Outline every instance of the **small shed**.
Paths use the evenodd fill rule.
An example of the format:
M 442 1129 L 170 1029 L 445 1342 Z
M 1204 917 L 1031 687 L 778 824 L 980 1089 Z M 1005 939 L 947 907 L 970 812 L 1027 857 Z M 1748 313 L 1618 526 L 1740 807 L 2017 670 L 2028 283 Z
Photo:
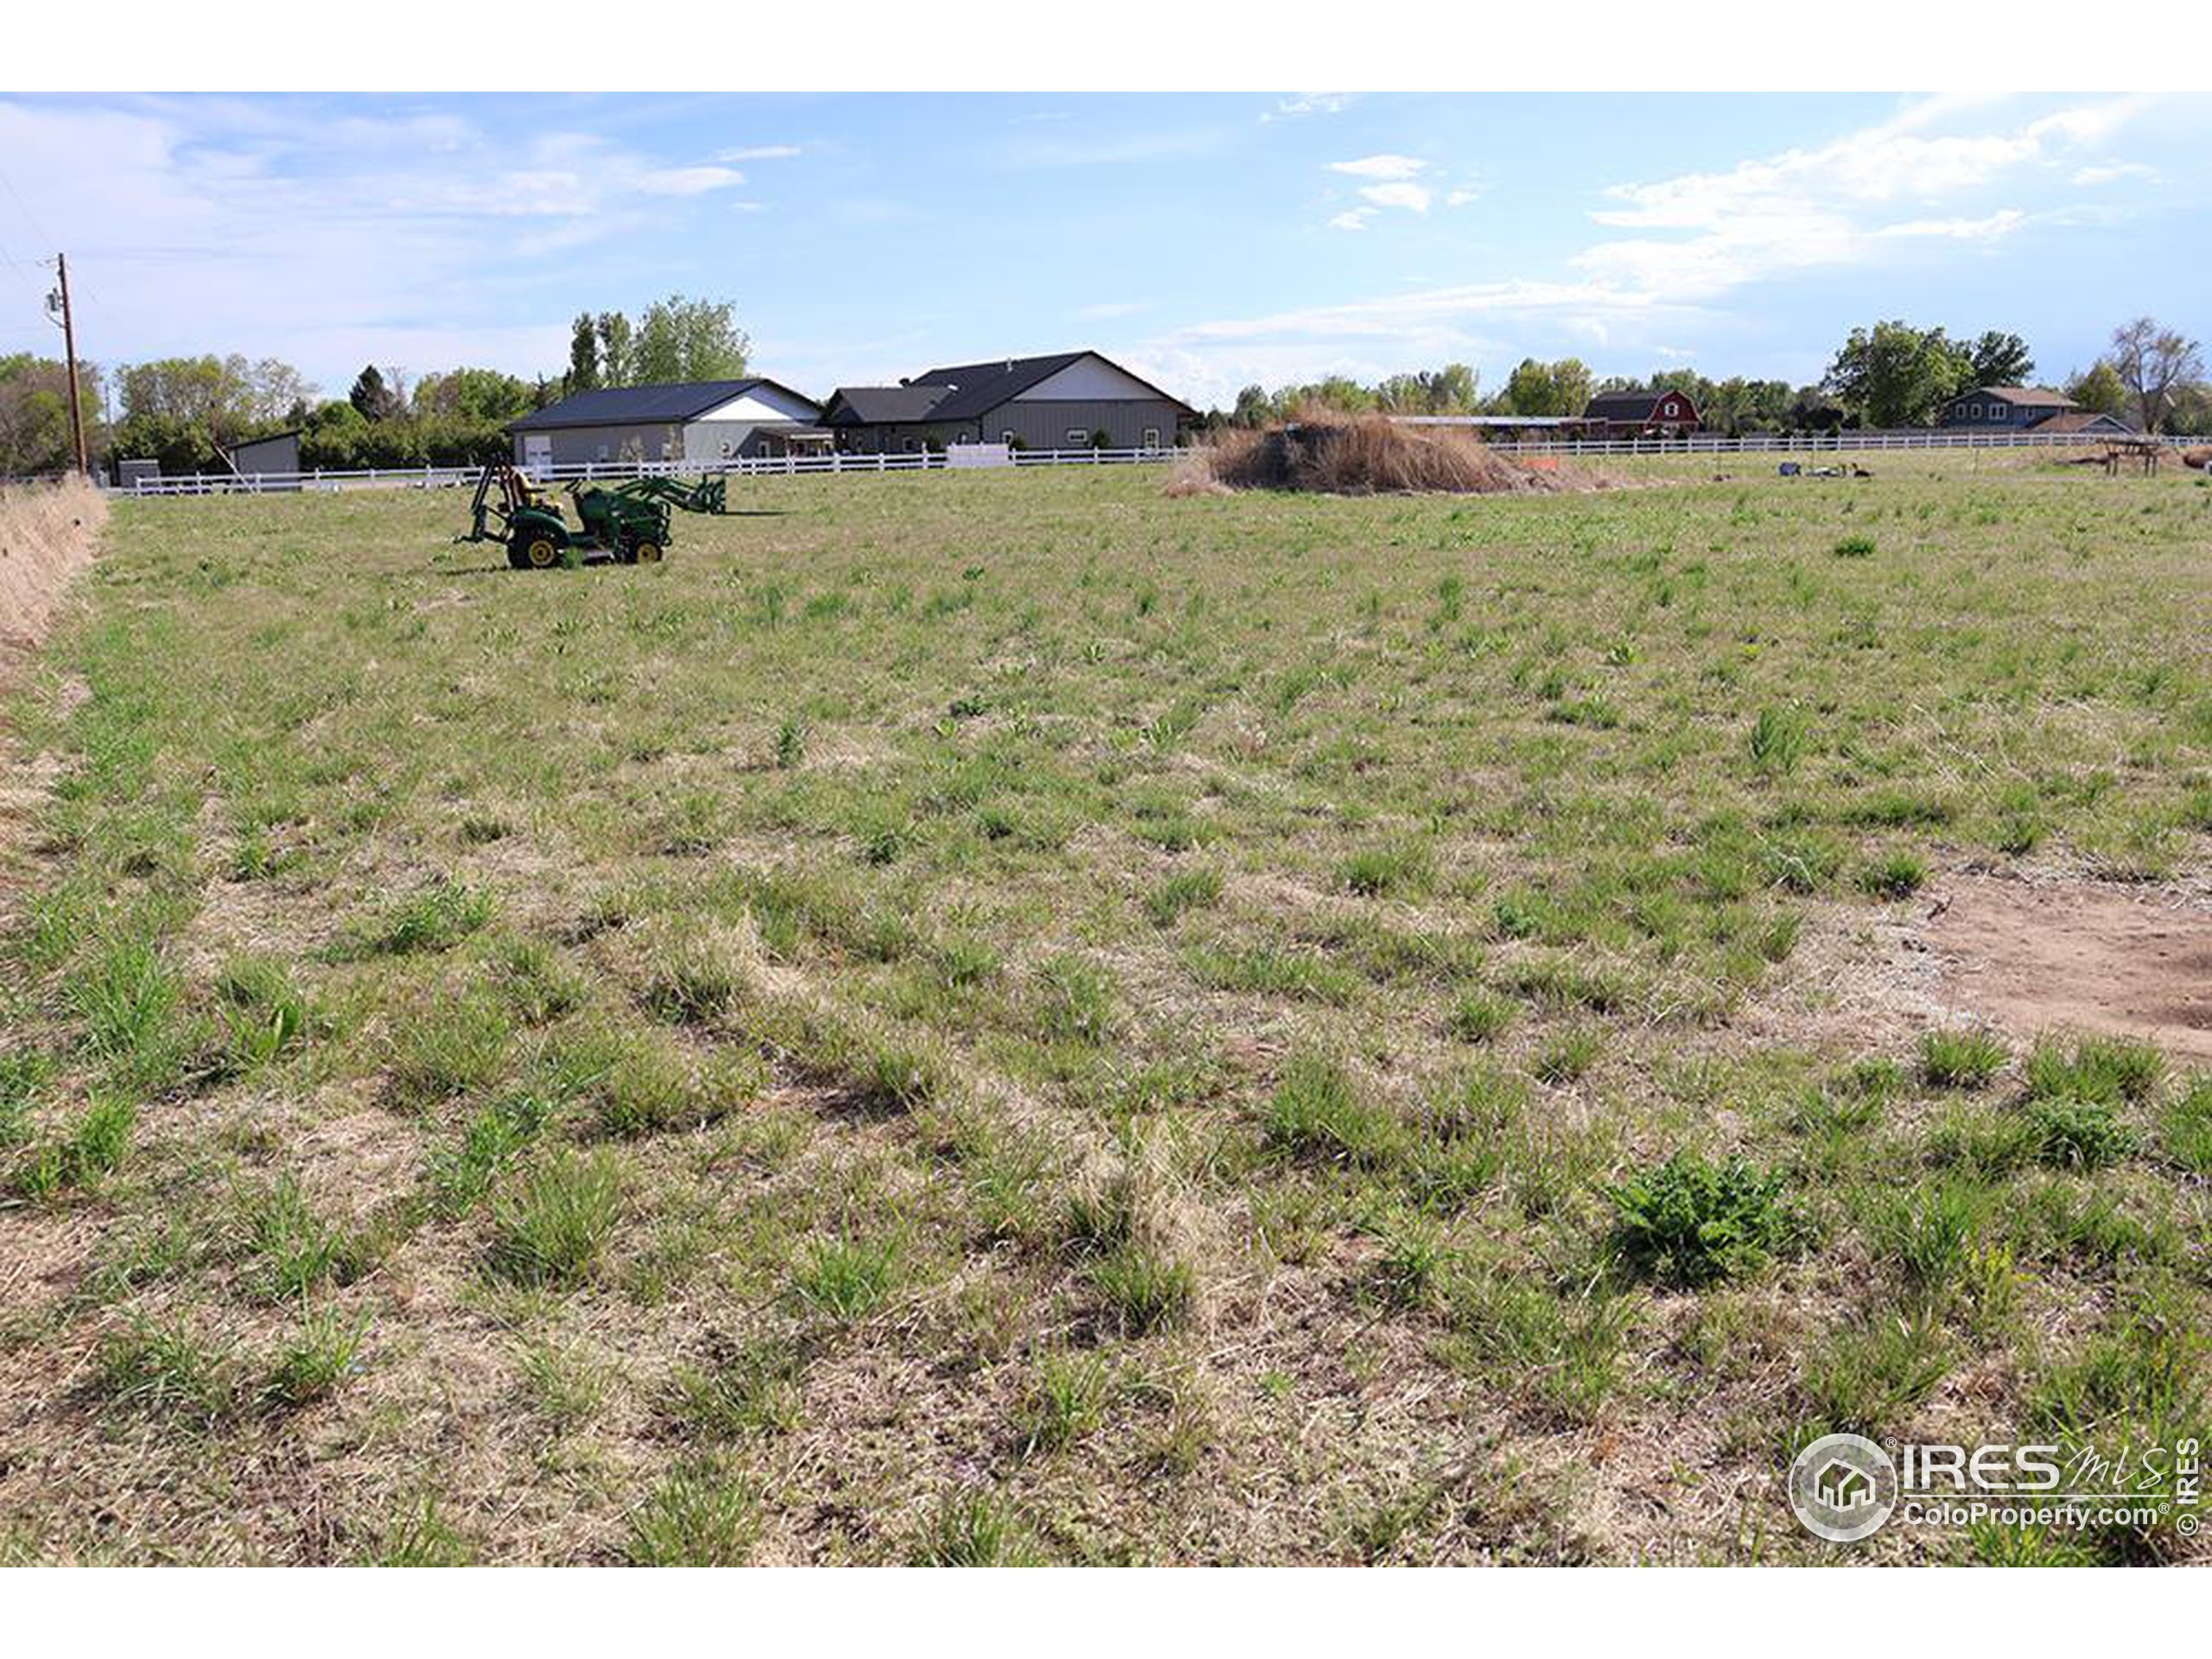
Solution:
M 229 454 L 232 466 L 240 477 L 250 479 L 258 476 L 292 475 L 282 487 L 296 488 L 296 476 L 300 473 L 300 429 L 295 429 L 249 440 L 235 446 Z

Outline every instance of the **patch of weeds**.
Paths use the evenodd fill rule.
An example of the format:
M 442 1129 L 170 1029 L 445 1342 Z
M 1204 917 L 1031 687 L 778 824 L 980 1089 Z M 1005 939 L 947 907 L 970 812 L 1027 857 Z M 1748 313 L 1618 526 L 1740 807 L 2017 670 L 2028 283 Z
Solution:
M 1034 993 L 1037 1028 L 1050 1039 L 1095 1045 L 1105 1041 L 1120 1019 L 1113 976 L 1103 969 L 1074 957 L 1059 957 L 1045 963 L 1037 974 Z
M 242 1193 L 239 1205 L 248 1245 L 259 1266 L 263 1293 L 274 1300 L 299 1300 L 328 1279 L 345 1279 L 353 1262 L 343 1230 L 324 1220 L 312 1207 L 294 1176 L 287 1173 L 268 1188 Z
M 477 1551 L 468 1539 L 440 1515 L 435 1495 L 426 1495 L 417 1503 L 409 1504 L 379 1534 L 362 1557 L 365 1564 L 380 1567 L 424 1568 L 456 1568 L 474 1565 Z
M 1363 897 L 1406 896 L 1426 889 L 1433 877 L 1433 863 L 1427 849 L 1412 842 L 1364 849 L 1348 857 L 1339 868 L 1339 876 L 1348 891 Z
M 1889 1198 L 1877 1212 L 1875 1231 L 1881 1248 L 1898 1262 L 1908 1286 L 1925 1296 L 1941 1296 L 1964 1281 L 1974 1264 L 1979 1235 L 1988 1199 L 1987 1190 L 1963 1182 L 1949 1179 Z
M 747 1564 L 760 1529 L 760 1498 L 757 1490 L 716 1460 L 681 1467 L 662 1481 L 631 1518 L 625 1557 L 631 1565 L 643 1567 L 736 1567 Z
M 2061 1044 L 2048 1039 L 2037 1042 L 2026 1060 L 2024 1076 L 2026 1092 L 2030 1099 L 2072 1099 L 2109 1106 L 2148 1101 L 2154 1096 L 2164 1071 L 2164 1057 L 2154 1045 L 2122 1039 L 2087 1038 L 2075 1042 L 2070 1055 Z
M 1510 1025 L 1516 1009 L 1510 1001 L 1485 991 L 1475 991 L 1464 994 L 1455 1003 L 1446 1021 L 1449 1033 L 1462 1042 L 1480 1045 L 1491 1042 Z
M 1548 1039 L 1536 1052 L 1530 1062 L 1531 1074 L 1546 1084 L 1561 1085 L 1576 1082 L 1587 1076 L 1602 1052 L 1604 1043 L 1603 1033 L 1595 1027 L 1581 1026 L 1562 1032 Z
M 442 998 L 402 1019 L 391 1040 L 388 1084 L 396 1105 L 417 1111 L 482 1088 L 496 1080 L 505 1071 L 514 1028 L 505 1007 L 486 994 Z
M 1186 1264 L 1134 1243 L 1126 1243 L 1092 1264 L 1088 1275 L 1104 1300 L 1108 1310 L 1123 1335 L 1141 1336 L 1182 1324 L 1195 1303 L 1197 1286 L 1194 1271 Z
M 1279 995 L 1339 1006 L 1350 1001 L 1360 984 L 1356 976 L 1315 953 L 1261 944 L 1241 947 L 1204 946 L 1192 951 L 1186 959 L 1192 972 L 1200 983 L 1213 988 L 1238 993 Z
M 944 1495 L 917 1540 L 911 1558 L 915 1566 L 936 1567 L 982 1567 L 1028 1566 L 1037 1562 L 1037 1552 L 1012 1508 L 992 1493 L 976 1489 L 965 1489 Z
M 1793 893 L 1806 895 L 1819 892 L 1835 878 L 1844 861 L 1843 849 L 1832 839 L 1808 830 L 1778 833 L 1761 842 L 1758 851 L 1760 866 L 1770 885 Z
M 298 1330 L 276 1356 L 264 1389 L 264 1396 L 286 1409 L 298 1409 L 330 1395 L 357 1368 L 369 1320 L 365 1311 L 349 1319 L 333 1308 L 307 1313 Z
M 1894 850 L 1872 861 L 1861 868 L 1857 879 L 1859 888 L 1871 896 L 1889 900 L 1900 900 L 1913 896 L 1925 883 L 1929 872 L 1924 861 L 1910 852 Z
M 1747 739 L 1748 753 L 1756 770 L 1767 776 L 1785 776 L 1796 771 L 1808 746 L 1808 724 L 1802 712 L 1770 706 L 1760 709 Z
M 130 1085 L 151 1093 L 173 1084 L 184 1067 L 192 1037 L 181 1020 L 182 978 L 151 940 L 132 938 L 108 942 L 68 976 L 67 988 L 70 1001 L 84 1024 L 84 1046 L 92 1055 L 109 1064 Z
M 592 1274 L 623 1212 L 625 1188 L 621 1166 L 604 1150 L 586 1154 L 564 1149 L 529 1166 L 510 1179 L 495 1196 L 489 1267 L 494 1276 L 517 1285 L 569 1287 L 581 1283 Z
M 814 1242 L 791 1278 L 791 1293 L 800 1304 L 846 1322 L 860 1319 L 883 1305 L 893 1287 L 899 1249 L 894 1238 L 874 1241 L 842 1236 Z
M 1635 1297 L 1612 1293 L 1601 1285 L 1559 1289 L 1534 1276 L 1485 1265 L 1453 1274 L 1445 1292 L 1452 1335 L 1442 1352 L 1450 1363 L 1500 1388 L 1529 1396 L 1573 1421 L 1587 1421 L 1618 1388 L 1620 1355 L 1637 1309 Z
M 799 1346 L 785 1339 L 763 1338 L 700 1364 L 679 1366 L 670 1376 L 668 1414 L 684 1432 L 712 1441 L 735 1441 L 754 1433 L 785 1433 L 798 1427 L 801 1414 L 800 1382 L 805 1358 Z
M 1974 1090 L 1986 1085 L 2006 1063 L 2010 1055 L 2002 1039 L 1991 1032 L 1978 1027 L 1935 1029 L 1923 1035 L 1918 1071 L 1923 1081 L 1932 1087 Z
M 2169 1156 L 2184 1167 L 2200 1173 L 2212 1173 L 2212 1074 L 2201 1073 L 2192 1076 L 2168 1108 L 2162 1125 L 2162 1137 Z
M 1042 1359 L 1016 1411 L 1016 1428 L 1024 1453 L 1062 1448 L 1084 1437 L 1099 1425 L 1116 1382 L 1112 1373 L 1101 1357 L 1089 1353 L 1054 1353 Z
M 1840 1328 L 1807 1363 L 1801 1384 L 1807 1419 L 1799 1437 L 1841 1432 L 1879 1436 L 1904 1414 L 1929 1398 L 1950 1368 L 1941 1323 L 1929 1318 L 1898 1318 Z
M 1839 540 L 1831 550 L 1834 557 L 1854 559 L 1870 557 L 1876 552 L 1876 543 L 1872 537 L 1863 535 L 1856 535 Z
M 1426 1217 L 1415 1215 L 1397 1218 L 1384 1230 L 1372 1276 L 1376 1289 L 1387 1305 L 1402 1311 L 1430 1307 L 1438 1299 L 1441 1274 L 1450 1256 L 1441 1229 Z
M 546 1104 L 532 1094 L 518 1091 L 505 1096 L 470 1118 L 458 1142 L 439 1147 L 430 1155 L 427 1174 L 435 1212 L 448 1219 L 468 1212 L 482 1199 L 499 1174 L 515 1161 L 542 1129 L 550 1112 Z
M 582 976 L 568 967 L 556 949 L 545 940 L 527 938 L 505 944 L 495 955 L 491 975 L 493 989 L 513 1018 L 526 1027 L 545 1026 L 582 1007 L 588 995 L 588 986 Z
M 114 1404 L 134 1411 L 211 1427 L 232 1413 L 236 1404 L 235 1385 L 222 1353 L 181 1320 L 160 1324 L 141 1320 L 103 1340 L 95 1361 L 94 1389 Z
M 2054 1167 L 2094 1170 L 2104 1168 L 2125 1160 L 2137 1149 L 2133 1135 L 2115 1118 L 2112 1107 L 2092 1099 L 2031 1098 L 2024 1111 L 2039 1161 Z
M 1154 925 L 1163 928 L 1173 925 L 1185 912 L 1217 905 L 1223 892 L 1221 874 L 1211 868 L 1176 872 L 1146 897 L 1145 908 Z
M 1616 1213 L 1611 1247 L 1633 1274 L 1665 1283 L 1692 1287 L 1755 1273 L 1795 1243 L 1800 1223 L 1783 1198 L 1786 1179 L 1781 1173 L 1760 1172 L 1739 1156 L 1715 1165 L 1684 1149 L 1656 1166 L 1648 1167 L 1604 1190 Z
M 349 954 L 367 956 L 443 951 L 487 925 L 495 912 L 495 903 L 489 892 L 443 878 L 426 888 L 390 904 L 355 936 Z
M 781 721 L 775 735 L 773 745 L 774 761 L 778 769 L 787 771 L 797 769 L 802 763 L 805 755 L 807 732 L 804 724 L 798 716 L 788 716 Z
M 1293 1057 L 1260 1112 L 1262 1131 L 1269 1148 L 1286 1156 L 1364 1168 L 1378 1168 L 1395 1160 L 1404 1149 L 1404 1126 L 1386 1107 L 1366 1100 L 1344 1067 L 1334 1059 L 1312 1055 Z
M 745 979 L 736 957 L 710 942 L 690 938 L 678 944 L 648 969 L 640 996 L 647 1010 L 668 1023 L 704 1026 L 722 1019 L 737 1008 L 745 991 Z

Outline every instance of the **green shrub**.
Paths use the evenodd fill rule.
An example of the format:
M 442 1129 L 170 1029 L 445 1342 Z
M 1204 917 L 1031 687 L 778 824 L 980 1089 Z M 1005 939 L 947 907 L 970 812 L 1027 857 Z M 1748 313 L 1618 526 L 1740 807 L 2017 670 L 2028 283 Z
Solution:
M 2038 1098 L 2030 1101 L 2026 1111 L 2040 1162 L 2055 1166 L 2091 1170 L 2106 1167 L 2129 1156 L 2135 1149 L 2135 1138 L 2114 1116 L 2112 1108 L 2097 1101 L 2067 1098 Z
M 1932 1030 L 1923 1037 L 1920 1071 L 1923 1080 L 1933 1087 L 1976 1090 L 1983 1086 L 2004 1066 L 2009 1057 L 2005 1044 L 1992 1032 L 1975 1028 Z
M 525 1286 L 574 1286 L 589 1276 L 621 1216 L 624 1185 L 620 1166 L 604 1151 L 586 1154 L 565 1150 L 523 1170 L 496 1198 L 490 1265 L 495 1276 Z
M 1909 852 L 1893 851 L 1867 863 L 1860 871 L 1858 880 L 1861 890 L 1874 897 L 1894 900 L 1908 898 L 1918 891 L 1927 880 L 1928 870 L 1923 860 Z
M 1388 1109 L 1363 1098 L 1349 1073 L 1338 1062 L 1319 1057 L 1303 1056 L 1292 1058 L 1261 1112 L 1262 1131 L 1269 1147 L 1286 1155 L 1373 1169 L 1390 1161 L 1402 1151 L 1403 1127 Z
M 1785 1180 L 1780 1173 L 1761 1173 L 1738 1156 L 1715 1166 L 1687 1149 L 1605 1190 L 1617 1213 L 1612 1243 L 1622 1260 L 1640 1276 L 1681 1286 L 1696 1286 L 1757 1272 L 1790 1243 L 1798 1224 L 1783 1198 Z

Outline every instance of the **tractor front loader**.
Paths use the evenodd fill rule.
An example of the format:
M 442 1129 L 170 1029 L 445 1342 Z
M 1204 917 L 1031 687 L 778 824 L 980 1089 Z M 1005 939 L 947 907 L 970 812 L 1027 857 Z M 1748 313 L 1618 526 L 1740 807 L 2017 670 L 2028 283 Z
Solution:
M 571 527 L 555 502 L 510 461 L 496 461 L 484 466 L 473 498 L 471 529 L 456 542 L 494 541 L 505 544 L 510 564 L 518 569 L 544 569 L 558 563 L 609 560 L 623 563 L 658 563 L 670 543 L 671 508 L 717 514 L 725 512 L 726 480 L 715 476 L 689 484 L 660 477 L 639 478 L 613 486 L 572 482 L 568 487 L 582 525 Z

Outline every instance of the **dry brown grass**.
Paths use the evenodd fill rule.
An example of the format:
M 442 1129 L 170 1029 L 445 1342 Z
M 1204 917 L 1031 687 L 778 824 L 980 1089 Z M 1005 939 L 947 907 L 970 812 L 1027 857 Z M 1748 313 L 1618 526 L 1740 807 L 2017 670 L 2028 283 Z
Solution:
M 76 479 L 60 485 L 0 490 L 0 668 L 3 668 L 9 653 L 35 645 L 44 635 L 63 594 L 88 563 L 106 514 L 106 501 L 88 482 Z
M 1350 495 L 1384 493 L 1549 493 L 1605 487 L 1603 480 L 1554 465 L 1541 467 L 1510 459 L 1468 432 L 1450 429 L 1409 427 L 1378 415 L 1351 416 L 1323 411 L 1265 431 L 1232 431 L 1193 451 L 1177 466 L 1166 487 L 1168 495 L 1181 496 L 1251 489 L 1288 490 Z

